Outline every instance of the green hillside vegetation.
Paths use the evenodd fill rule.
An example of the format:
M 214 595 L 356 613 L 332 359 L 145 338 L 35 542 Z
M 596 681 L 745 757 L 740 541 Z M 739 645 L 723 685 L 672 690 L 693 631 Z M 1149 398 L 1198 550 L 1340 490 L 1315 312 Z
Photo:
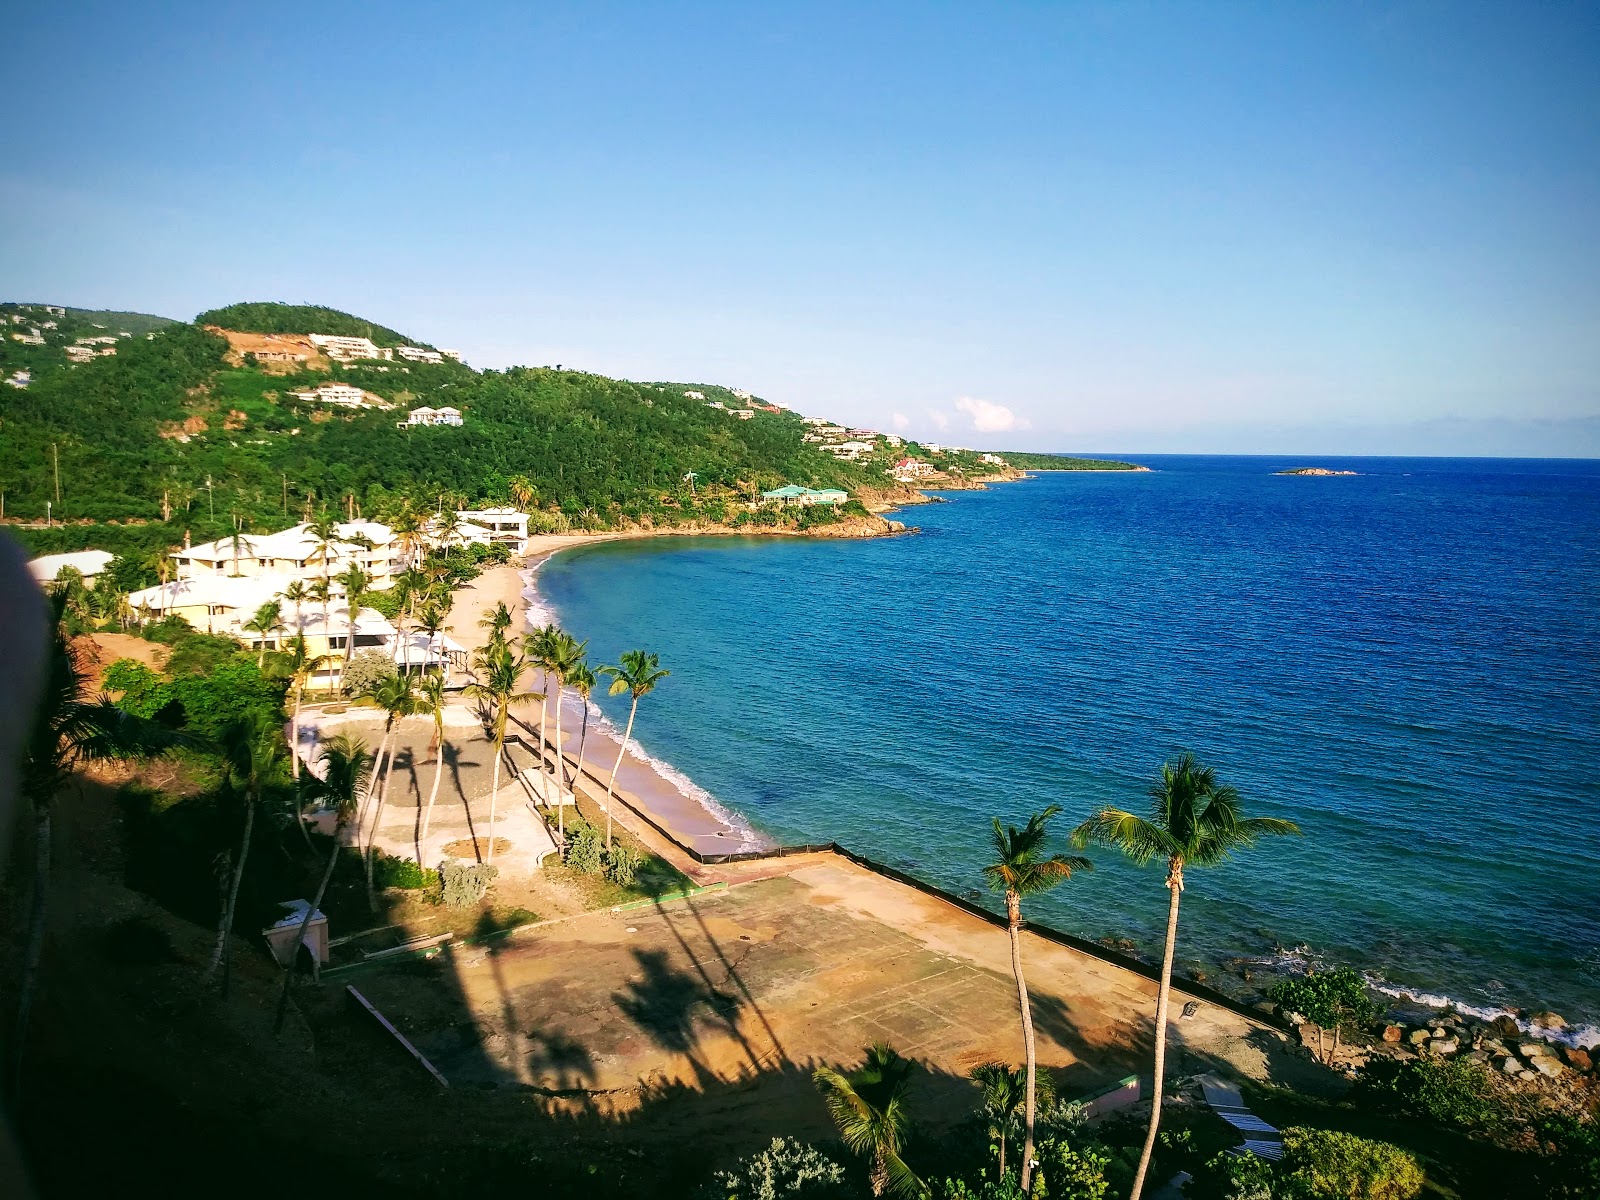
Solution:
M 66 347 L 75 343 L 81 338 L 114 337 L 120 354 L 131 339 L 139 339 L 175 323 L 169 318 L 129 312 L 66 308 L 64 312 L 52 312 L 44 303 L 0 303 L 0 378 L 8 378 L 19 371 L 28 373 L 36 379 L 49 372 L 68 369 L 69 363 Z M 30 336 L 36 329 L 42 345 L 26 345 L 20 338 Z
M 271 302 L 245 302 L 203 312 L 196 317 L 194 323 L 201 326 L 213 326 L 241 332 L 306 335 L 313 334 L 367 338 L 379 346 L 412 345 L 432 348 L 429 343 L 411 339 L 392 329 L 338 310 L 319 306 L 282 304 Z
M 127 332 L 137 337 L 155 331 L 177 322 L 172 318 L 150 314 L 112 310 L 97 310 L 66 307 L 67 319 L 88 324 L 104 332 Z
M 1121 461 L 1052 454 L 1004 451 L 999 453 L 1011 466 L 1025 470 L 1089 471 L 1138 470 L 1137 464 Z

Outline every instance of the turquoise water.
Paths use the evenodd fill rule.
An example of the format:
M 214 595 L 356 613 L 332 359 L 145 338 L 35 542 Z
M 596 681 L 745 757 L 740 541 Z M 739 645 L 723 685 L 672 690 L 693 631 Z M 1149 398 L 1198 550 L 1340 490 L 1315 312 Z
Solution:
M 1015 821 L 1049 802 L 1063 805 L 1062 833 L 1101 802 L 1134 807 L 1164 756 L 1188 748 L 1241 790 L 1253 811 L 1297 819 L 1306 836 L 1272 841 L 1215 870 L 1190 872 L 1179 960 L 1212 976 L 1234 955 L 1272 960 L 1291 947 L 1359 965 L 1396 984 L 1481 1005 L 1552 1006 L 1573 1020 L 1600 1021 L 1600 463 L 1492 460 L 1316 460 L 1361 472 L 1354 478 L 1279 478 L 1270 459 L 1153 456 L 1149 474 L 1053 474 L 905 511 L 920 535 L 880 540 L 673 539 L 596 545 L 557 556 L 542 569 L 538 586 L 563 622 L 603 661 L 634 645 L 657 651 L 674 673 L 640 709 L 636 733 L 646 750 L 682 771 L 757 828 L 781 840 L 833 840 L 975 897 L 991 814 Z M 1097 850 L 1097 868 L 1031 905 L 1038 918 L 1086 937 L 1124 936 L 1157 953 L 1166 897 L 1157 867 L 1139 870 Z

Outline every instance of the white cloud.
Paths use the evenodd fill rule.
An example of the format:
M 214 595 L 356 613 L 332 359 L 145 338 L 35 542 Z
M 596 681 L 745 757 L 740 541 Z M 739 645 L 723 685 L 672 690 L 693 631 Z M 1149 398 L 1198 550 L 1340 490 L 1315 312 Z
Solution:
M 904 432 L 909 428 L 910 424 L 909 418 L 905 414 L 898 412 L 894 412 L 891 417 L 891 423 L 894 430 L 898 432 Z
M 949 417 L 945 413 L 934 410 L 929 412 L 929 416 L 933 424 L 938 431 L 943 432 L 949 429 L 950 423 Z
M 956 400 L 954 408 L 970 417 L 972 430 L 985 433 L 1004 432 L 1028 428 L 1030 424 L 1026 420 L 1018 418 L 1009 407 L 985 400 L 971 397 L 961 397 Z M 947 427 L 941 422 L 941 430 Z

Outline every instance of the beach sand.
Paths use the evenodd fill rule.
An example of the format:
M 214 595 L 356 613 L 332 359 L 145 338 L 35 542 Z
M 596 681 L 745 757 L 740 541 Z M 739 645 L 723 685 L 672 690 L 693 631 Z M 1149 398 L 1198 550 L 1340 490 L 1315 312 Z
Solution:
M 729 814 L 719 813 L 687 778 L 673 779 L 641 752 L 635 738 L 617 770 L 616 793 L 622 803 L 684 845 L 704 854 L 721 854 L 772 846 L 772 842 Z M 662 535 L 642 532 L 537 536 L 530 538 L 523 563 L 493 567 L 459 590 L 448 628 L 449 635 L 472 651 L 486 644 L 488 631 L 478 625 L 479 618 L 503 601 L 513 616 L 513 632 L 529 632 L 529 593 L 534 591 L 538 567 L 555 552 L 597 542 Z M 581 792 L 602 805 L 607 781 L 616 762 L 621 734 L 590 714 Z M 584 714 L 576 697 L 568 693 L 562 707 L 562 744 L 574 774 Z M 513 717 L 530 743 L 537 744 L 541 706 L 530 704 L 515 709 Z M 556 742 L 555 707 L 552 697 L 545 732 L 553 767 Z M 551 691 L 540 671 L 527 676 L 527 686 L 536 691 Z M 641 833 L 637 821 L 630 826 Z

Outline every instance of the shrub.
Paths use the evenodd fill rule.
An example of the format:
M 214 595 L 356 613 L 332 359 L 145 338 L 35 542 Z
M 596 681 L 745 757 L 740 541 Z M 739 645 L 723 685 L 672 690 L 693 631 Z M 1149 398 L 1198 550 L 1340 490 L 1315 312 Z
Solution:
M 1593 1119 L 1585 1121 L 1565 1113 L 1550 1113 L 1533 1122 L 1533 1131 L 1542 1156 L 1534 1168 L 1534 1176 L 1539 1185 L 1536 1194 L 1555 1200 L 1581 1200 L 1600 1196 L 1600 1128 Z
M 702 1191 L 703 1200 L 779 1200 L 783 1198 L 803 1198 L 809 1200 L 848 1196 L 843 1168 L 810 1146 L 788 1138 L 774 1138 L 769 1148 L 741 1159 L 732 1169 L 715 1172 L 712 1180 Z
M 605 855 L 605 874 L 610 881 L 622 887 L 630 887 L 636 882 L 640 868 L 645 860 L 644 854 L 637 848 L 617 842 L 609 853 Z
M 380 889 L 396 888 L 407 890 L 416 890 L 437 886 L 441 879 L 438 871 L 423 868 L 412 859 L 394 857 L 379 852 L 374 867 L 374 883 Z
M 452 908 L 463 908 L 472 906 L 481 902 L 498 873 L 498 868 L 488 864 L 470 863 L 452 859 L 445 859 L 437 870 L 441 885 L 441 899 L 445 906 Z
M 196 632 L 187 620 L 176 614 L 170 614 L 158 621 L 145 624 L 139 631 L 141 637 L 152 642 L 171 645 L 183 637 Z
M 1284 1132 L 1284 1157 L 1277 1172 L 1284 1194 L 1303 1200 L 1412 1200 L 1421 1192 L 1425 1177 L 1415 1157 L 1396 1146 L 1330 1130 L 1292 1128 Z
M 1475 1129 L 1493 1124 L 1498 1111 L 1491 1097 L 1489 1074 L 1481 1065 L 1462 1059 L 1448 1059 L 1430 1055 L 1407 1061 L 1377 1057 L 1360 1071 L 1355 1097 L 1387 1111 L 1431 1119 L 1443 1125 Z
M 1048 1188 L 1048 1195 L 1055 1200 L 1104 1200 L 1110 1187 L 1104 1171 L 1111 1162 L 1110 1154 L 1093 1145 L 1083 1144 L 1075 1146 L 1060 1138 L 1048 1137 L 1037 1148 L 1040 1173 Z
M 160 712 L 173 698 L 171 688 L 161 676 L 147 666 L 133 659 L 123 658 L 115 661 L 108 667 L 103 678 L 103 686 L 108 692 L 120 694 L 116 705 L 134 716 L 148 719 Z
M 1339 1031 L 1363 1026 L 1371 1022 L 1378 1013 L 1367 984 L 1359 973 L 1347 966 L 1325 971 L 1312 971 L 1300 977 L 1283 980 L 1272 989 L 1271 997 L 1286 1009 L 1302 1015 L 1320 1030 L 1333 1030 L 1335 1034 L 1334 1046 L 1336 1052 Z
M 344 672 L 344 687 L 350 696 L 364 695 L 376 689 L 383 681 L 396 675 L 397 670 L 392 660 L 378 650 L 366 650 L 354 655 Z
M 167 673 L 172 677 L 208 674 L 240 653 L 241 643 L 230 637 L 189 631 L 172 641 L 172 652 L 166 664 Z
M 1274 1171 L 1270 1163 L 1252 1154 L 1236 1155 L 1223 1152 L 1217 1154 L 1194 1171 L 1192 1177 L 1182 1188 L 1186 1200 L 1274 1200 Z
M 568 825 L 564 860 L 569 867 L 586 874 L 599 874 L 604 866 L 601 834 L 594 827 L 582 821 L 575 820 Z

